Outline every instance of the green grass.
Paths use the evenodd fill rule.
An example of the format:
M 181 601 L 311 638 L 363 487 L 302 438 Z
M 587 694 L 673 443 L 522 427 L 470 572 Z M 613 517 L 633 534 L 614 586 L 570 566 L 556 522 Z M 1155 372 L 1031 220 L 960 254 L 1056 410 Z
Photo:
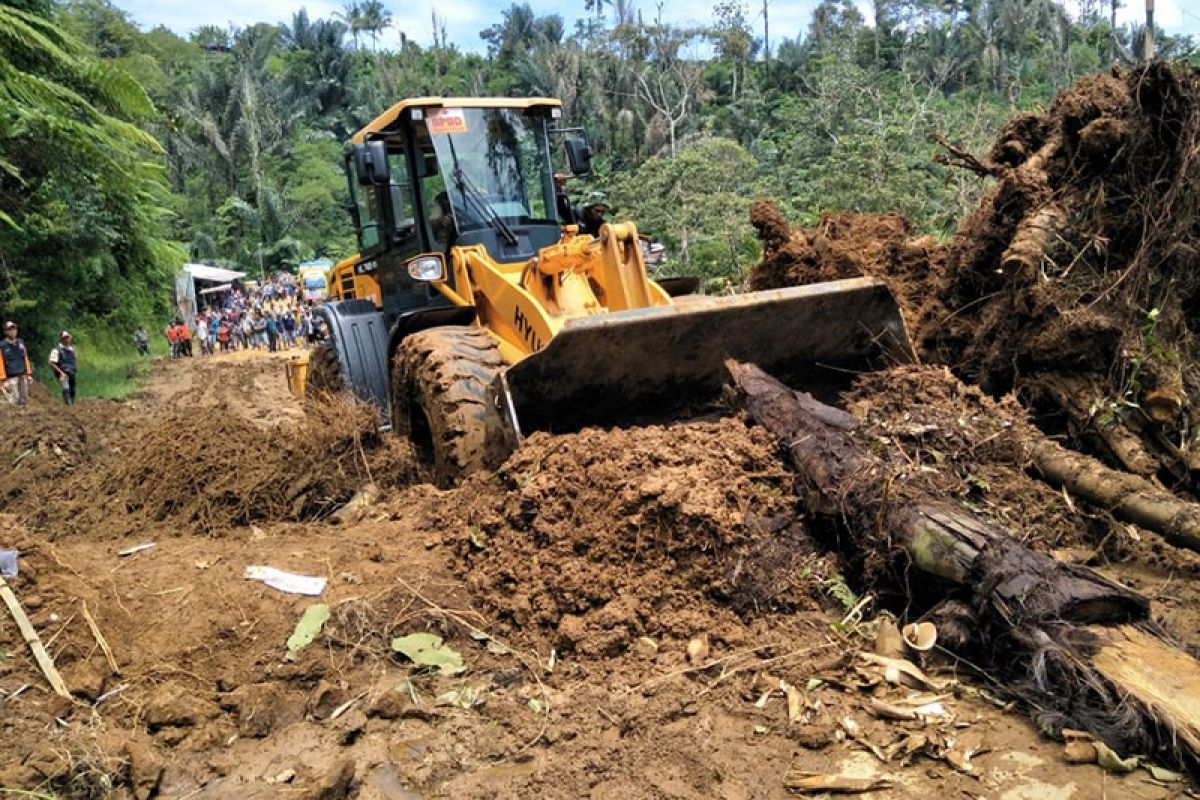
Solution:
M 117 332 L 104 329 L 94 330 L 82 328 L 73 331 L 74 344 L 78 353 L 77 392 L 79 398 L 96 397 L 119 399 L 140 389 L 149 373 L 150 364 L 154 356 L 168 355 L 166 339 L 160 334 L 155 335 L 155 326 L 149 326 L 151 356 L 139 356 L 132 340 L 133 330 Z M 56 398 L 60 396 L 60 387 L 48 363 L 49 351 L 43 353 L 30 353 L 36 374 Z

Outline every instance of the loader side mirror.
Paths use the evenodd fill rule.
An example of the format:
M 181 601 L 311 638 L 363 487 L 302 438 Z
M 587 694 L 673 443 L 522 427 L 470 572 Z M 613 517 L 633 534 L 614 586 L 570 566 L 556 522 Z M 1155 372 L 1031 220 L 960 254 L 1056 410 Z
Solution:
M 573 175 L 580 176 L 590 174 L 592 170 L 592 158 L 593 154 L 589 144 L 585 138 L 572 138 L 564 140 L 568 161 Z
M 417 177 L 423 179 L 435 176 L 439 173 L 436 154 L 432 152 L 420 154 L 417 160 L 417 166 L 418 170 Z
M 372 140 L 367 142 L 353 145 L 353 151 L 356 175 L 358 183 L 364 186 L 377 185 L 386 185 L 389 181 L 389 174 L 387 164 L 386 143 L 382 140 Z

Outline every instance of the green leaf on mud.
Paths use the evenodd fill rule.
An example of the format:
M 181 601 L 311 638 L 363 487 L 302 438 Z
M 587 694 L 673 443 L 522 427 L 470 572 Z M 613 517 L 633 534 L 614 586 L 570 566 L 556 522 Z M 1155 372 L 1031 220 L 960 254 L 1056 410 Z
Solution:
M 443 675 L 454 675 L 464 672 L 466 668 L 460 653 L 443 645 L 442 637 L 429 633 L 416 633 L 393 639 L 391 645 L 393 650 L 401 654 L 417 665 L 437 668 Z
M 468 531 L 471 545 L 477 549 L 482 550 L 486 548 L 487 544 L 487 537 L 478 526 L 470 525 Z
M 1186 776 L 1181 773 L 1166 769 L 1153 764 L 1143 764 L 1155 780 L 1165 783 L 1173 783 L 1185 781 Z
M 330 607 L 326 604 L 313 604 L 306 609 L 287 642 L 288 651 L 293 654 L 297 653 L 312 643 L 321 632 L 325 623 L 330 618 Z
M 1125 773 L 1130 772 L 1137 768 L 1139 761 L 1136 755 L 1123 759 L 1103 742 L 1097 740 L 1092 742 L 1097 754 L 1097 763 L 1105 770 L 1116 773 Z

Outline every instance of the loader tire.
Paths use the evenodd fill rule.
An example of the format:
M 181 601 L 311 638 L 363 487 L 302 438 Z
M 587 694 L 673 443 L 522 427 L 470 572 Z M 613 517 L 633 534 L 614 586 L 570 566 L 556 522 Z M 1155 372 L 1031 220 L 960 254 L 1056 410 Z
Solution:
M 326 342 L 316 346 L 310 353 L 305 388 L 305 397 L 309 400 L 327 400 L 345 390 L 345 383 L 336 351 L 330 343 Z
M 393 354 L 391 376 L 391 402 L 393 431 L 411 440 L 419 458 L 429 471 L 432 481 L 442 488 L 450 487 L 467 475 L 485 467 L 486 415 L 487 388 L 504 364 L 492 338 L 481 328 L 470 326 L 443 326 L 414 333 L 403 340 Z

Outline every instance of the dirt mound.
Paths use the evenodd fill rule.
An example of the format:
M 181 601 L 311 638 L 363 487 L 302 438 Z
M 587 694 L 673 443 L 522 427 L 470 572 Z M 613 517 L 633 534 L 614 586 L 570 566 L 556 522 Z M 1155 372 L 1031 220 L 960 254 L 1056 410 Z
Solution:
M 1200 397 L 1197 336 L 1200 326 L 1200 224 L 1195 188 L 1200 182 L 1200 76 L 1159 63 L 1135 70 L 1087 77 L 1063 92 L 1045 114 L 1018 116 L 1007 125 L 986 157 L 976 157 L 948 145 L 946 161 L 999 181 L 944 250 L 928 249 L 929 258 L 907 257 L 898 243 L 903 227 L 856 219 L 857 232 L 837 234 L 845 240 L 874 242 L 860 261 L 817 258 L 814 242 L 823 230 L 785 232 L 786 224 L 755 208 L 764 241 L 764 264 L 754 270 L 761 281 L 801 282 L 843 276 L 846 272 L 879 275 L 891 283 L 925 360 L 950 365 L 960 377 L 997 396 L 1014 391 L 1046 432 L 1072 434 L 1081 446 L 1134 473 L 1152 475 L 1189 494 L 1197 493 L 1200 444 L 1194 439 L 1200 414 L 1193 398 Z
M 50 399 L 47 391 L 41 386 L 41 400 L 33 399 L 27 409 L 18 409 L 0 401 L 0 470 L 0 508 L 11 509 L 20 503 L 23 496 L 62 479 L 89 462 L 103 451 L 106 437 L 118 423 L 114 421 L 120 404 L 105 400 L 85 400 L 70 408 Z
M 51 485 L 40 484 L 30 489 L 18 509 L 32 529 L 50 533 L 52 539 L 82 536 L 99 539 L 112 538 L 142 530 L 218 532 L 260 521 L 320 519 L 335 510 L 370 483 L 383 488 L 411 482 L 416 476 L 415 462 L 406 442 L 380 434 L 373 410 L 347 401 L 315 406 L 300 423 L 265 427 L 233 414 L 210 413 L 199 415 L 187 407 L 170 408 L 152 417 L 86 467 Z
M 459 547 L 468 584 L 488 609 L 515 626 L 554 631 L 558 646 L 593 656 L 618 654 L 643 635 L 686 638 L 736 620 L 737 616 L 814 607 L 820 581 L 834 572 L 831 564 L 818 555 L 799 524 L 787 522 L 794 513 L 789 477 L 775 457 L 769 437 L 733 418 L 719 421 L 613 431 L 586 430 L 571 436 L 535 436 L 513 456 L 499 475 L 499 485 L 480 481 L 480 494 L 470 508 Z
M 792 228 L 770 200 L 758 200 L 751 208 L 751 220 L 764 244 L 763 260 L 752 269 L 746 281 L 753 291 L 864 276 L 874 276 L 888 280 L 901 304 L 909 327 L 916 326 L 928 301 L 927 287 L 941 267 L 945 249 L 929 236 L 913 237 L 911 221 L 899 214 L 859 214 L 848 212 L 826 212 L 813 229 Z

